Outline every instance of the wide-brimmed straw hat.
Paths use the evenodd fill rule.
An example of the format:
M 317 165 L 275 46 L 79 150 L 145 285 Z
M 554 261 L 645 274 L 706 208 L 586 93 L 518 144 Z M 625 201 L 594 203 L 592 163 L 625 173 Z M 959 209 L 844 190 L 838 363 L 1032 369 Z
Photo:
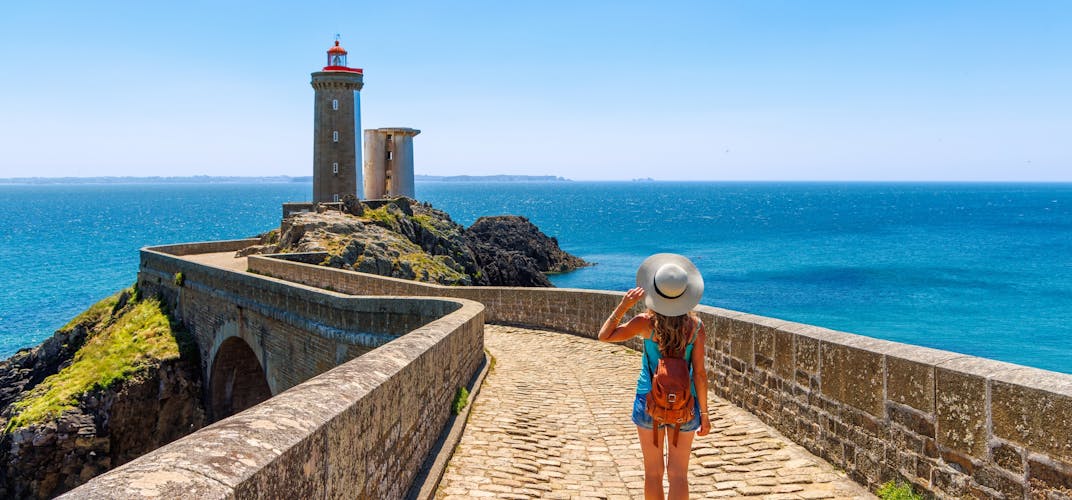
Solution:
M 703 278 L 697 268 L 689 259 L 681 255 L 668 253 L 659 253 L 644 259 L 637 272 L 636 284 L 645 290 L 645 305 L 650 309 L 665 316 L 679 316 L 687 313 L 698 304 L 701 299 L 704 288 Z

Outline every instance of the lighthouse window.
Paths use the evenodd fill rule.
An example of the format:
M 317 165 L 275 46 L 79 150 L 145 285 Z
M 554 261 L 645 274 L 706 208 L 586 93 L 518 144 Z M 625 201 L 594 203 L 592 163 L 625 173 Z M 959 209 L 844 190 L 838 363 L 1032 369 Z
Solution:
M 339 138 L 338 131 L 333 131 L 333 140 L 334 142 L 338 142 Z
M 333 110 L 338 110 L 338 100 L 332 100 L 332 106 Z
M 333 197 L 333 201 L 335 202 L 339 202 L 340 200 L 340 198 L 338 194 L 334 194 Z
M 393 152 L 391 151 L 387 151 L 386 154 L 386 159 L 388 160 L 392 160 L 393 158 Z
M 339 163 L 335 162 L 333 164 L 333 173 L 336 174 L 338 173 L 338 164 Z

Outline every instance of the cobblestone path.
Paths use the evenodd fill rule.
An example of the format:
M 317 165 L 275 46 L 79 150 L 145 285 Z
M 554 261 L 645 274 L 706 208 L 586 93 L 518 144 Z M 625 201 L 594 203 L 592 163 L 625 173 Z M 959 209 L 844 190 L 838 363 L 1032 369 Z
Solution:
M 627 348 L 561 333 L 491 325 L 486 325 L 485 342 L 495 361 L 474 404 L 465 432 L 439 486 L 436 498 L 643 498 L 642 457 L 635 426 L 629 419 L 640 360 L 639 354 Z M 693 498 L 756 496 L 772 499 L 873 498 L 868 492 L 801 447 L 788 440 L 750 414 L 712 395 L 710 401 L 712 433 L 694 440 L 690 468 L 690 490 Z

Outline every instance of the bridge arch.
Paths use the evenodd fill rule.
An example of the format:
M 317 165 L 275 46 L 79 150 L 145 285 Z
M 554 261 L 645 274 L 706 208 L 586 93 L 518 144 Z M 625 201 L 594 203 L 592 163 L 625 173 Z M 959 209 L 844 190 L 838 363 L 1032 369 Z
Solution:
M 244 410 L 270 398 L 272 393 L 263 361 L 263 354 L 258 343 L 252 342 L 239 332 L 237 324 L 230 322 L 221 327 L 214 339 L 208 381 L 208 400 L 210 416 L 213 421 L 217 421 Z

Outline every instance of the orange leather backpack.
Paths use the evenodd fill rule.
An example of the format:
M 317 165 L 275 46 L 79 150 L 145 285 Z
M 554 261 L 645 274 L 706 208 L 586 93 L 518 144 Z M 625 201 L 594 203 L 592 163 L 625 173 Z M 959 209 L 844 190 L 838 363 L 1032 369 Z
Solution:
M 678 357 L 661 356 L 652 378 L 652 390 L 647 394 L 646 409 L 653 420 L 655 429 L 664 424 L 673 425 L 672 443 L 676 448 L 680 426 L 694 419 L 694 398 L 691 391 L 691 378 L 688 361 L 684 359 L 684 352 L 680 352 Z M 694 320 L 693 335 L 689 343 L 694 342 L 701 324 L 698 320 Z M 658 433 L 653 432 L 654 444 L 659 445 Z

